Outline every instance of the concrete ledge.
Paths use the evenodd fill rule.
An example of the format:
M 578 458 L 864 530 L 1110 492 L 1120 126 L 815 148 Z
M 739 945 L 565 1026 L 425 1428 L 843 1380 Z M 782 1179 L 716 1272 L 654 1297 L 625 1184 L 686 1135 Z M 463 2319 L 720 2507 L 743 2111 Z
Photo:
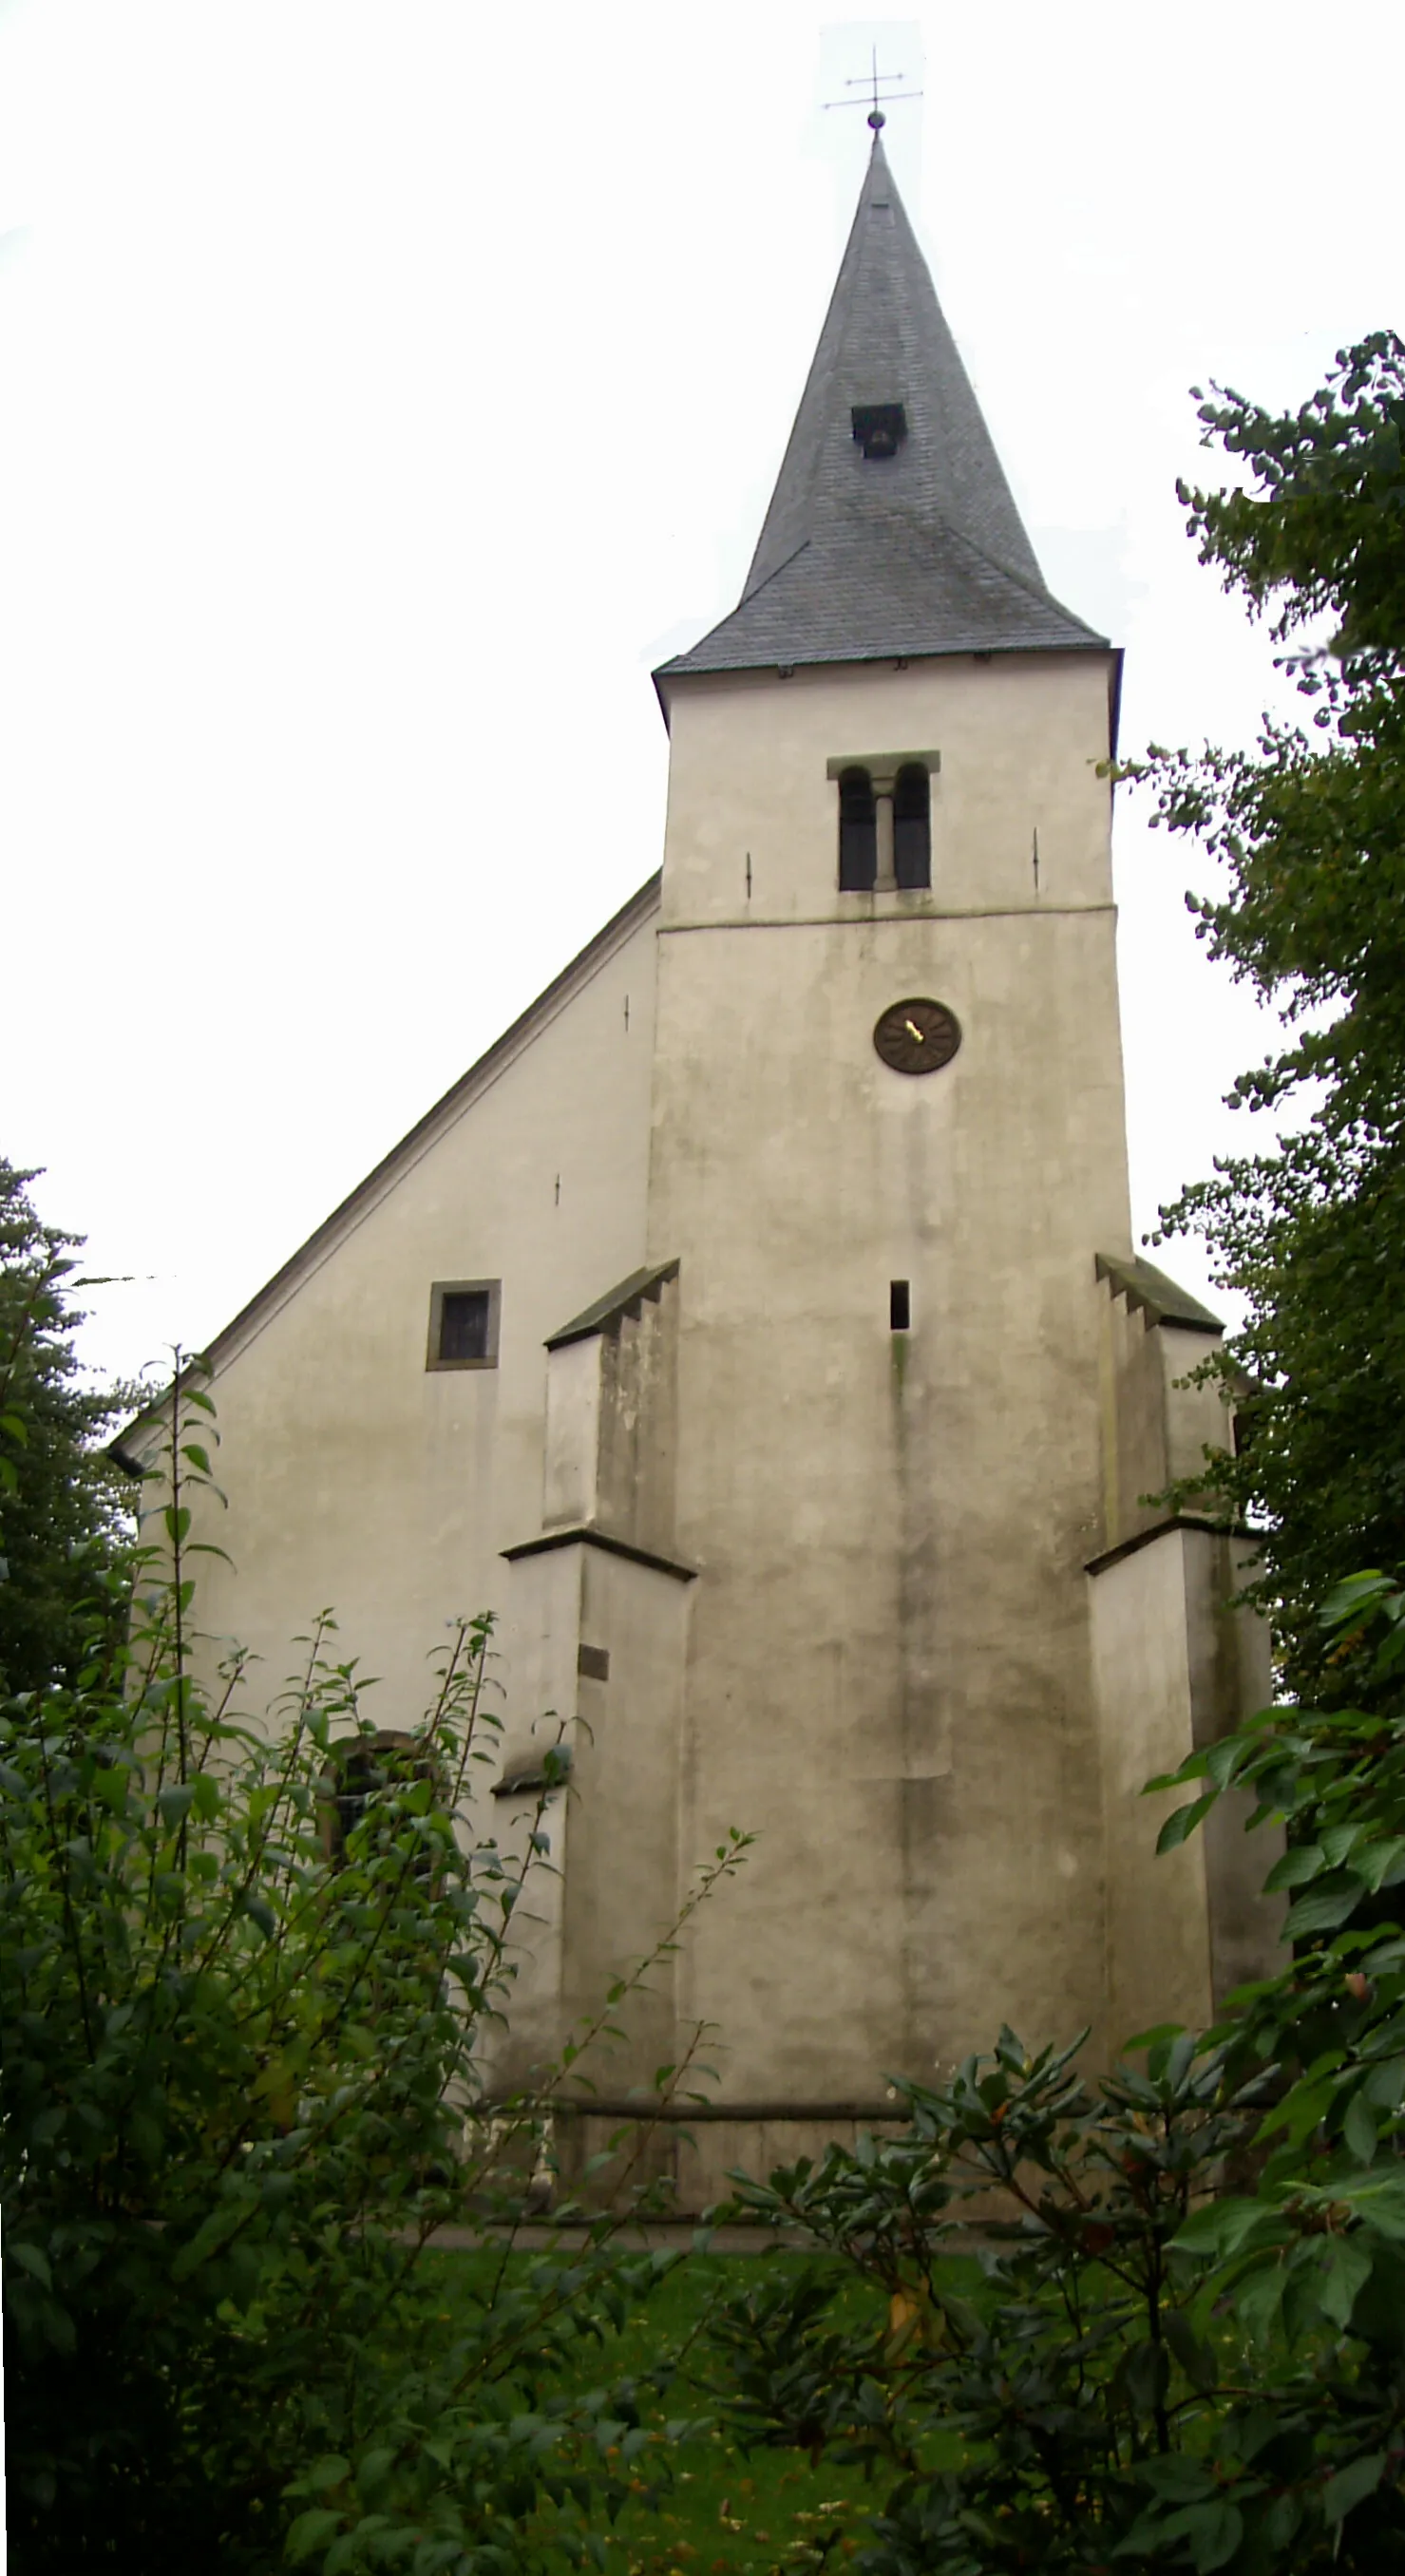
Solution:
M 900 2099 L 879 2102 L 849 2101 L 741 2100 L 692 2103 L 675 2099 L 656 2104 L 647 2097 L 601 2097 L 552 2097 L 538 2107 L 553 2117 L 600 2118 L 680 2123 L 785 2124 L 868 2121 L 906 2127 L 910 2115 Z
M 1170 1515 L 1085 1562 L 1085 1573 L 1096 1576 L 1167 1534 L 1177 1531 L 1196 1531 L 1213 1536 L 1253 1541 L 1256 1534 L 1242 1526 L 1193 1515 Z
M 589 1525 L 578 1525 L 564 1528 L 500 1551 L 505 1561 L 514 1562 L 575 1544 L 585 1544 L 664 1573 L 687 1583 L 697 1578 L 700 1568 L 636 1545 Z
M 1178 1287 L 1164 1272 L 1139 1256 L 1095 1254 L 1095 1275 L 1108 1283 L 1114 1294 L 1124 1295 L 1132 1308 L 1145 1311 L 1152 1325 L 1171 1325 L 1183 1330 L 1218 1336 L 1224 1332 L 1223 1322 L 1193 1296 Z
M 550 1351 L 599 1333 L 616 1332 L 627 1314 L 637 1316 L 645 1297 L 656 1302 L 662 1287 L 678 1276 L 680 1265 L 677 1258 L 653 1267 L 637 1270 L 548 1338 L 544 1346 Z

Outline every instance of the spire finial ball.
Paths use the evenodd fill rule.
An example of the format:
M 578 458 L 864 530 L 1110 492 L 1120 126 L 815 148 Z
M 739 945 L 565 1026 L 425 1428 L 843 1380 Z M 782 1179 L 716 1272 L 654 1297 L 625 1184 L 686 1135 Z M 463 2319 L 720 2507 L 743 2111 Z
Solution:
M 876 134 L 884 127 L 886 120 L 884 113 L 876 107 L 869 114 L 866 121 Z

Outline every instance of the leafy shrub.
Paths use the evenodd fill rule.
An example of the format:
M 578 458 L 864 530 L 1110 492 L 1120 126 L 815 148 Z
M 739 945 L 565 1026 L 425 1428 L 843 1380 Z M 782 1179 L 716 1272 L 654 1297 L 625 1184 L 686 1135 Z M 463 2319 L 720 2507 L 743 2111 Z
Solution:
M 241 1715 L 244 1675 L 237 1660 L 213 1700 L 191 1674 L 190 1484 L 209 1481 L 208 1398 L 187 1385 L 173 1432 L 163 1562 L 144 1561 L 130 1641 L 46 1692 L 11 1698 L 0 1717 L 0 2174 L 4 2195 L 10 2535 L 16 2568 L 213 2563 L 236 2572 L 307 2559 L 327 2569 L 515 2571 L 594 2556 L 646 2442 L 635 2385 L 591 2387 L 581 2357 L 643 2302 L 674 2257 L 620 2251 L 621 2204 L 509 2263 L 548 2141 L 549 2067 L 537 2093 L 488 2103 L 483 2050 L 511 2004 L 511 1922 L 546 1840 L 539 1826 L 521 1863 L 475 1826 L 472 1790 L 499 1726 L 484 1691 L 488 1620 L 455 1627 L 423 1725 L 404 1755 L 386 1758 L 324 1618 L 272 1728 Z M 422 2252 L 438 2224 L 467 2217 L 502 2243 L 503 2258 L 450 2316 Z M 572 2044 L 573 2061 L 648 1969 L 644 1963 Z M 702 1875 L 685 1915 L 739 1858 L 736 1837 Z M 642 2128 L 616 2142 L 627 2180 L 642 2164 Z M 543 1801 L 564 1765 L 561 1747 L 547 1759 Z M 362 1756 L 352 1796 L 344 1767 L 348 1749 Z

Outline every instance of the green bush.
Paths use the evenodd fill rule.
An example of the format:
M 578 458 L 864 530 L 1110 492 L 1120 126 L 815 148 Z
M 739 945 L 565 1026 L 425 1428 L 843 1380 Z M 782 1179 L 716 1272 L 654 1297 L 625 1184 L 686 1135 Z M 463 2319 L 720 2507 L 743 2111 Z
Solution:
M 483 1689 L 489 1622 L 459 1623 L 441 1659 L 432 1705 L 409 1747 L 387 1753 L 324 1618 L 273 1721 L 248 1722 L 237 1661 L 214 1699 L 192 1677 L 191 1485 L 210 1480 L 208 1399 L 188 1385 L 176 1410 L 162 1557 L 141 1564 L 130 1640 L 46 1691 L 10 1699 L 0 1720 L 0 2178 L 3 2182 L 10 2541 L 17 2570 L 109 2563 L 146 2569 L 206 2561 L 237 2572 L 305 2559 L 323 2567 L 512 2572 L 594 2556 L 646 2440 L 636 2385 L 591 2387 L 584 2356 L 643 2302 L 674 2257 L 622 2253 L 619 2206 L 509 2264 L 548 2137 L 549 2067 L 537 2093 L 488 2105 L 483 2048 L 511 2006 L 511 1919 L 542 1853 L 541 1819 L 523 1864 L 476 1827 L 472 1792 L 499 1725 Z M 438 2224 L 469 2217 L 505 2251 L 451 2314 L 423 2250 Z M 736 1863 L 739 1837 L 703 1873 L 689 1908 Z M 648 1964 L 608 1998 L 597 2032 Z M 544 1800 L 564 1759 L 549 1755 Z

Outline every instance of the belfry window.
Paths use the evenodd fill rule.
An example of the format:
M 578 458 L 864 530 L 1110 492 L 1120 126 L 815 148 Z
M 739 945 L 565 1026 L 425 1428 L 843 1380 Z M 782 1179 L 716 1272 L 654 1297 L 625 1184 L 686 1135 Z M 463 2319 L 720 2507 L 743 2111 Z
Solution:
M 929 888 L 931 880 L 930 783 L 927 766 L 915 762 L 903 765 L 897 770 L 893 799 L 894 875 L 898 888 Z
M 877 816 L 874 790 L 868 770 L 853 766 L 843 771 L 839 779 L 839 888 L 843 891 L 872 890 L 877 874 Z

